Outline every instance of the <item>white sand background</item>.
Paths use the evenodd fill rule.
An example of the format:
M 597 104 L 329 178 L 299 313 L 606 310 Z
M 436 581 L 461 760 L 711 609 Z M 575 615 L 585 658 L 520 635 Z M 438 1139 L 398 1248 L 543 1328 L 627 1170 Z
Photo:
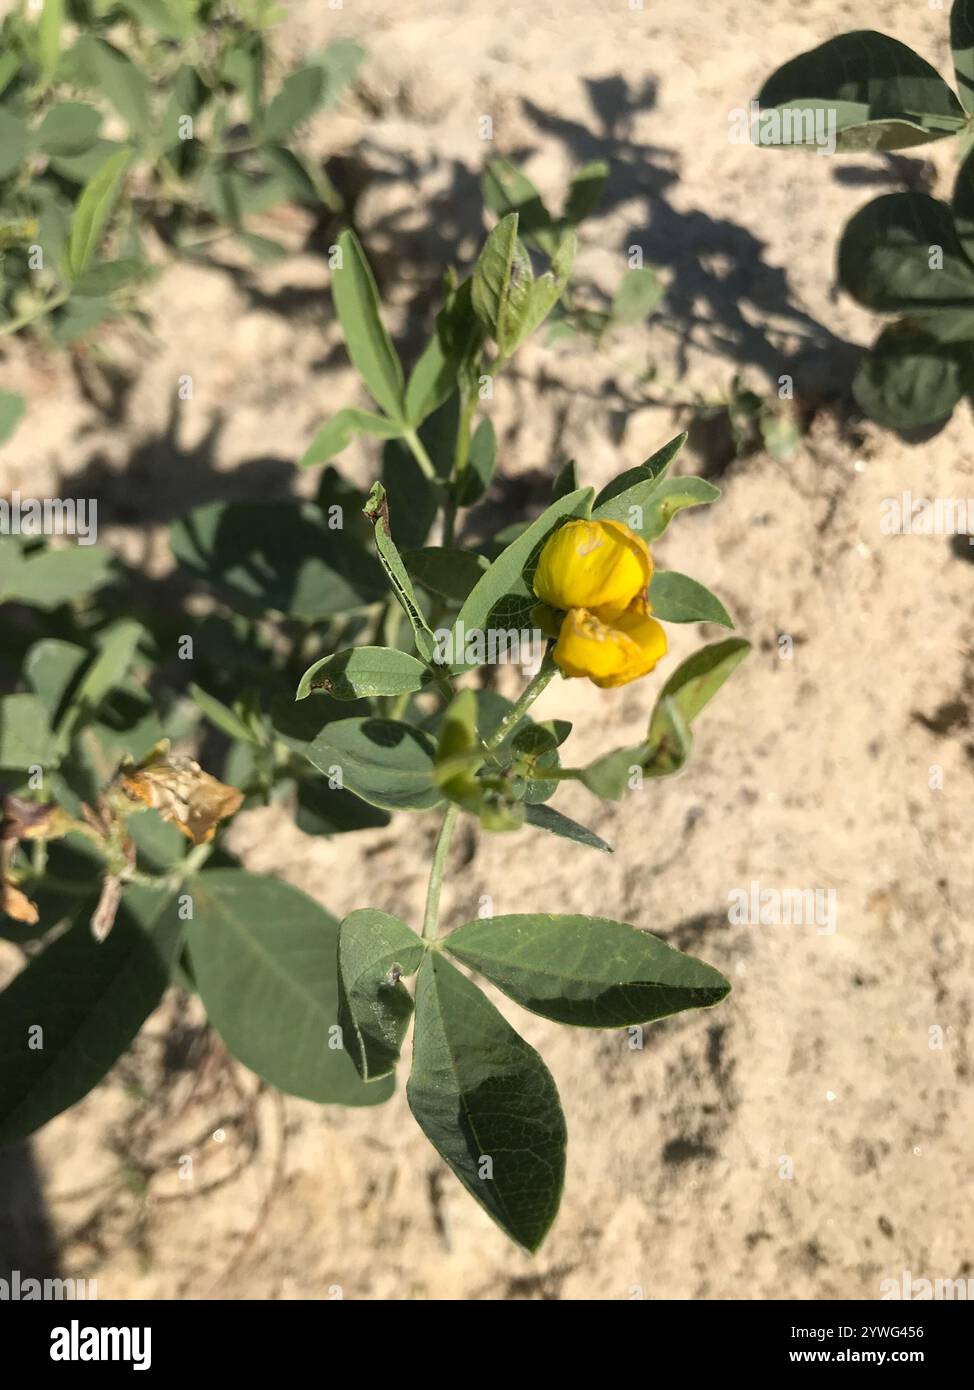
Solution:
M 883 1278 L 971 1276 L 971 814 L 974 785 L 974 571 L 942 537 L 884 537 L 879 506 L 886 496 L 974 497 L 974 437 L 966 406 L 935 440 L 911 448 L 869 424 L 854 434 L 823 412 L 789 462 L 759 454 L 721 468 L 722 502 L 677 519 L 656 549 L 659 565 L 692 573 L 721 595 L 755 650 L 699 722 L 688 771 L 611 807 L 568 785 L 554 802 L 616 846 L 610 858 L 526 830 L 515 837 L 459 835 L 442 904 L 448 927 L 474 916 L 485 893 L 497 911 L 593 912 L 633 922 L 716 964 L 734 983 L 728 1002 L 649 1027 L 641 1052 L 622 1033 L 563 1029 L 492 996 L 553 1069 L 571 1140 L 564 1203 L 548 1241 L 533 1259 L 514 1249 L 447 1172 L 410 1117 L 402 1088 L 385 1108 L 345 1112 L 287 1101 L 285 1158 L 276 1162 L 281 1116 L 269 1097 L 258 1105 L 260 1147 L 241 1175 L 201 1191 L 234 1167 L 239 1101 L 224 1080 L 164 1070 L 161 1043 L 179 1011 L 170 999 L 149 1023 L 133 1055 L 87 1099 L 35 1137 L 35 1157 L 64 1273 L 97 1278 L 101 1297 L 560 1299 L 878 1298 Z M 799 344 L 798 393 L 843 378 L 843 342 L 869 342 L 874 322 L 833 290 L 833 248 L 846 217 L 887 185 L 841 181 L 885 166 L 878 158 L 819 158 L 730 144 L 727 119 L 783 60 L 844 29 L 870 26 L 901 37 L 949 73 L 946 15 L 922 4 L 807 0 L 756 5 L 610 1 L 348 0 L 340 11 L 307 1 L 290 5 L 282 42 L 292 56 L 341 34 L 360 38 L 370 52 L 358 89 L 312 128 L 316 149 L 356 161 L 361 190 L 355 213 L 399 331 L 414 296 L 430 302 L 451 256 L 467 264 L 483 227 L 477 173 L 492 153 L 518 157 L 556 206 L 574 164 L 602 155 L 613 164 L 603 212 L 584 225 L 579 271 L 610 292 L 638 243 L 672 286 L 662 315 L 603 347 L 529 345 L 492 401 L 502 472 L 538 503 L 537 480 L 574 455 L 584 480 L 599 485 L 673 436 L 685 418 L 664 403 L 723 392 L 737 369 L 764 390 Z M 28 392 L 32 412 L 2 455 L 4 486 L 42 490 L 94 468 L 103 504 L 103 538 L 161 575 L 170 565 L 162 517 L 217 497 L 285 496 L 314 425 L 342 405 L 365 403 L 342 351 L 319 257 L 238 274 L 184 265 L 167 270 L 152 293 L 154 336 L 113 329 L 99 348 L 131 381 L 121 420 L 111 423 L 85 397 L 69 364 L 18 344 L 1 363 L 5 387 Z M 327 841 L 304 837 L 274 810 L 244 816 L 231 839 L 247 868 L 280 874 L 340 914 L 367 904 L 419 920 L 433 819 L 398 815 L 387 829 Z M 537 708 L 573 720 L 576 762 L 639 737 L 661 674 L 618 692 L 557 680 Z M 751 884 L 837 890 L 838 927 L 731 925 L 728 894 Z M 139 1104 L 145 1150 L 167 1156 L 158 1174 L 117 1189 L 119 1137 Z M 915 150 L 916 166 L 942 195 L 950 188 L 951 153 L 938 146 Z M 341 461 L 360 482 L 376 473 L 376 448 L 356 444 Z M 683 471 L 714 471 L 726 461 L 701 445 L 680 457 Z M 167 438 L 177 377 L 189 372 L 196 388 Z M 719 631 L 674 630 L 671 663 Z M 173 1156 L 189 1155 L 196 1176 L 181 1184 Z M 477 133 L 481 115 L 494 119 L 492 146 Z M 778 655 L 782 633 L 795 639 L 792 659 Z

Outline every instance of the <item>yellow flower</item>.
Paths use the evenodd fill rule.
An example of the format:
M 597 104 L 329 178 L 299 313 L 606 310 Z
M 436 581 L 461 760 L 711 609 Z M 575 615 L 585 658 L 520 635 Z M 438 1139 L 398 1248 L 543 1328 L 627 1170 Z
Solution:
M 575 520 L 568 522 L 547 538 L 533 582 L 536 595 L 550 607 L 566 611 L 552 655 L 563 676 L 588 678 L 601 688 L 627 684 L 651 671 L 668 650 L 665 632 L 652 615 L 646 593 L 653 573 L 653 560 L 645 541 L 620 522 Z
M 653 572 L 653 562 L 646 542 L 622 523 L 611 521 L 572 520 L 556 530 L 545 543 L 534 579 L 534 592 L 544 602 L 559 610 L 580 609 L 598 610 L 605 617 L 623 613 L 639 597 L 645 595 Z
M 643 598 L 637 598 L 622 615 L 608 614 L 603 610 L 595 612 L 582 608 L 573 608 L 566 614 L 552 656 L 565 677 L 587 677 L 601 688 L 621 686 L 649 673 L 667 652 L 668 646 L 664 629 L 651 615 L 650 604 Z

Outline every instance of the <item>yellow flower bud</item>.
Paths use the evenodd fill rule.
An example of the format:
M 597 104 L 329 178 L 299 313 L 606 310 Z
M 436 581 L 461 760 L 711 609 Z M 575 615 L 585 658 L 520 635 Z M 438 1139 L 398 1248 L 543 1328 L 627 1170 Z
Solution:
M 572 608 L 565 616 L 557 642 L 552 653 L 555 663 L 565 677 L 586 677 L 602 688 L 621 686 L 649 673 L 667 652 L 668 646 L 664 629 L 651 615 L 650 605 L 644 598 L 638 598 L 620 615 L 602 610 L 594 612 L 581 608 Z
M 653 562 L 646 542 L 620 522 L 573 520 L 558 528 L 545 543 L 534 578 L 534 591 L 541 600 L 557 609 L 596 609 L 610 616 L 624 612 L 638 597 L 645 596 L 653 571 Z

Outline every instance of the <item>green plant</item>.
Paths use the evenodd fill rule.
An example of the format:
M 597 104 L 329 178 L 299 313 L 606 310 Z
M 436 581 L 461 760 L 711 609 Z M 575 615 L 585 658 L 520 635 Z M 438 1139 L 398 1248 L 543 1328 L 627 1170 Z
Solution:
M 384 325 L 373 273 L 354 233 L 343 232 L 334 251 L 332 291 L 349 353 L 377 409 L 347 408 L 320 429 L 303 464 L 325 463 L 355 432 L 384 438 L 382 478 L 364 498 L 329 465 L 314 503 L 207 505 L 173 525 L 172 546 L 181 568 L 226 602 L 198 632 L 183 611 L 153 629 L 111 615 L 110 559 L 92 547 L 60 552 L 4 538 L 0 594 L 51 613 L 73 639 L 20 630 L 22 690 L 0 701 L 0 764 L 17 778 L 5 802 L 3 884 L 15 940 L 68 918 L 73 924 L 42 946 L 0 997 L 0 1141 L 21 1137 L 85 1094 L 121 1054 L 170 981 L 197 991 L 211 1023 L 237 1058 L 279 1089 L 324 1103 L 367 1105 L 388 1099 L 409 1023 L 416 1024 L 407 1097 L 416 1121 L 467 1189 L 516 1243 L 537 1249 L 558 1209 L 565 1167 L 566 1128 L 554 1082 L 543 1062 L 458 966 L 476 971 L 526 1008 L 570 1027 L 629 1028 L 721 1001 L 730 987 L 720 972 L 627 923 L 575 914 L 517 914 L 472 920 L 441 937 L 439 901 L 455 827 L 466 816 L 487 832 L 556 835 L 582 855 L 610 850 L 603 838 L 548 804 L 567 779 L 612 802 L 684 768 L 696 719 L 749 650 L 734 636 L 702 647 L 663 681 L 640 740 L 576 766 L 561 757 L 572 728 L 563 718 L 532 719 L 533 703 L 560 673 L 612 687 L 646 675 L 666 654 L 665 622 L 733 625 L 721 601 L 689 576 L 655 570 L 649 547 L 681 510 L 714 502 L 719 491 L 700 477 L 668 475 L 685 435 L 596 491 L 565 465 L 554 478 L 550 505 L 491 541 L 477 542 L 465 515 L 494 477 L 497 446 L 488 414 L 476 421 L 487 387 L 555 306 L 573 266 L 574 232 L 565 228 L 551 245 L 551 268 L 537 275 L 512 212 L 492 229 L 469 277 L 451 277 L 429 341 L 407 375 Z M 383 822 L 397 810 L 440 816 L 421 925 L 365 905 L 340 922 L 294 887 L 236 867 L 216 833 L 243 806 L 279 795 L 298 801 L 298 826 L 331 832 Z M 221 783 L 164 740 L 192 735 L 200 714 L 230 742 Z M 189 708 L 152 678 L 177 656 L 210 667 Z M 491 667 L 517 660 L 534 671 L 512 701 L 490 688 Z M 295 699 L 274 698 L 290 678 Z
M 517 211 L 521 238 L 524 244 L 550 256 L 566 232 L 574 230 L 597 209 L 609 171 L 605 161 L 593 161 L 579 169 L 571 181 L 560 216 L 552 216 L 536 187 L 522 171 L 505 159 L 489 161 L 481 180 L 485 206 L 499 218 Z M 571 278 L 551 314 L 549 342 L 585 334 L 599 346 L 614 329 L 643 322 L 663 300 L 664 288 L 654 269 L 641 265 L 641 248 L 631 248 L 630 257 L 639 260 L 623 274 L 609 302 L 600 303 L 601 296 L 594 285 Z
M 893 151 L 947 138 L 956 139 L 962 157 L 950 204 L 914 190 L 883 195 L 868 204 L 846 224 L 838 249 L 838 281 L 863 306 L 893 317 L 859 365 L 853 384 L 855 399 L 866 415 L 898 431 L 936 424 L 948 418 L 959 401 L 974 390 L 974 76 L 974 0 L 955 0 L 949 20 L 956 93 L 920 55 L 891 37 L 868 30 L 841 35 L 788 62 L 768 79 L 760 94 L 762 144 L 811 145 L 826 127 L 839 150 Z M 786 119 L 799 139 L 778 139 Z
M 341 203 L 324 172 L 294 144 L 295 131 L 320 108 L 330 105 L 357 70 L 363 51 L 352 42 L 338 42 L 285 73 L 276 72 L 268 31 L 283 11 L 270 0 L 45 0 L 37 15 L 22 1 L 0 27 L 0 336 L 30 327 L 63 346 L 83 337 L 111 315 L 139 311 L 139 289 L 153 272 L 156 243 L 176 253 L 199 253 L 218 238 L 232 237 L 258 260 L 284 255 L 282 245 L 253 226 L 268 210 L 283 202 L 336 209 Z

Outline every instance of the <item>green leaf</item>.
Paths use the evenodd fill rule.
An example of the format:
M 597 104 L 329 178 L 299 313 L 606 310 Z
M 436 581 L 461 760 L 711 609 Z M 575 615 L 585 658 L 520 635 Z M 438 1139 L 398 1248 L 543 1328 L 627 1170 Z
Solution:
M 434 746 L 426 734 L 404 722 L 374 718 L 351 718 L 328 723 L 306 749 L 306 755 L 311 763 L 323 773 L 370 804 L 389 810 L 426 810 L 438 805 L 442 798 L 434 780 Z
M 27 152 L 28 138 L 27 127 L 18 117 L 4 107 L 0 107 L 0 179 L 5 179 L 18 170 Z
M 0 995 L 0 1145 L 20 1140 L 84 1097 L 102 1079 L 134 1039 L 146 1018 L 158 1005 L 167 986 L 179 945 L 182 927 L 169 894 L 132 887 L 126 888 L 118 915 L 109 936 L 100 944 L 94 940 L 84 911 L 69 930 L 45 947 Z M 43 1029 L 42 1046 L 36 1046 L 36 1028 Z
M 618 285 L 612 301 L 611 317 L 614 322 L 625 325 L 640 323 L 656 308 L 664 294 L 664 288 L 655 272 L 648 268 L 635 268 L 627 271 Z
M 953 92 L 929 63 L 900 41 L 874 31 L 863 30 L 840 35 L 789 61 L 768 79 L 758 98 L 761 108 L 808 110 L 835 124 L 838 150 L 893 150 L 939 139 L 959 129 L 964 120 L 964 111 Z
M 417 649 L 424 661 L 431 661 L 436 648 L 436 639 L 421 610 L 404 564 L 391 535 L 389 511 L 385 490 L 381 483 L 374 483 L 363 511 L 373 524 L 377 551 L 389 582 L 413 629 Z
M 371 908 L 354 911 L 342 922 L 339 935 L 339 1019 L 347 1049 L 362 1080 L 372 1082 L 392 1072 L 399 1060 L 401 1048 L 413 1010 L 413 1001 L 400 978 L 417 972 L 425 954 L 424 943 L 408 926 L 395 917 Z
M 26 411 L 26 402 L 23 396 L 17 393 L 0 392 L 0 445 L 4 444 L 13 434 Z
M 446 302 L 437 319 L 437 330 L 443 340 L 444 350 L 454 364 L 459 389 L 467 399 L 474 399 L 478 393 L 485 339 L 485 332 L 474 309 L 472 301 L 472 278 L 468 278 L 449 293 Z
M 74 685 L 79 674 L 90 658 L 90 654 L 84 647 L 59 639 L 42 639 L 32 645 L 24 658 L 23 675 L 30 688 L 44 703 L 51 726 L 55 725 L 68 692 Z
M 360 243 L 354 233 L 346 230 L 339 237 L 338 244 L 341 255 L 341 267 L 333 270 L 332 291 L 350 357 L 371 394 L 388 417 L 402 423 L 406 416 L 403 376 L 401 364 L 380 316 L 379 296 L 373 275 Z
M 409 654 L 393 648 L 364 646 L 338 652 L 317 661 L 304 673 L 298 686 L 295 698 L 301 700 L 317 691 L 322 691 L 336 699 L 343 700 L 381 696 L 395 696 L 421 690 L 432 677 L 428 667 Z
M 646 541 L 651 541 L 664 532 L 675 514 L 683 509 L 712 503 L 720 497 L 720 490 L 712 484 L 701 478 L 688 475 L 682 477 L 662 480 L 655 487 L 644 505 L 641 525 L 637 517 L 633 517 L 632 529 L 640 531 Z
M 43 702 L 35 694 L 13 694 L 0 697 L 0 768 L 22 770 L 35 766 L 48 766 L 55 758 L 47 710 Z
M 957 174 L 953 191 L 952 206 L 955 229 L 966 254 L 970 260 L 974 255 L 974 148 L 972 148 L 961 164 Z
M 167 39 L 188 40 L 192 38 L 196 29 L 194 14 L 196 6 L 195 0 L 123 0 L 124 8 L 140 23 L 150 27 Z
M 58 175 L 71 182 L 78 184 L 85 184 L 102 168 L 109 157 L 128 148 L 117 141 L 99 138 L 87 149 L 73 154 L 51 156 L 51 166 Z
M 447 352 L 438 327 L 415 364 L 410 376 L 405 396 L 405 416 L 414 429 L 447 400 L 455 388 L 457 364 L 452 354 Z
M 229 707 L 192 681 L 187 689 L 194 702 L 212 724 L 233 739 L 249 745 L 258 745 L 259 741 L 255 730 L 242 719 Z
M 341 1040 L 337 973 L 338 923 L 330 913 L 295 888 L 276 879 L 235 869 L 210 869 L 190 881 L 193 915 L 188 927 L 188 946 L 194 977 L 209 1020 L 233 1054 L 259 1076 L 281 1091 L 322 1103 L 369 1105 L 383 1102 L 392 1093 L 392 1082 L 367 1087 L 359 1078 Z
M 470 551 L 439 547 L 428 547 L 403 553 L 403 561 L 411 577 L 430 593 L 454 602 L 463 603 L 484 572 L 482 560 Z
M 488 162 L 481 181 L 482 194 L 485 206 L 501 220 L 512 212 L 517 214 L 520 235 L 549 254 L 553 253 L 558 239 L 551 218 L 537 189 L 528 177 L 508 160 L 497 159 Z
M 267 108 L 263 118 L 261 129 L 265 138 L 271 141 L 278 141 L 289 135 L 292 130 L 310 117 L 321 103 L 324 91 L 324 73 L 319 65 L 300 67 L 288 75 Z
M 138 256 L 92 265 L 73 284 L 73 294 L 80 296 L 98 296 L 109 295 L 128 284 L 146 276 L 151 272 L 150 264 Z
M 423 546 L 431 528 L 439 513 L 441 495 L 402 439 L 392 439 L 383 444 L 381 464 L 381 482 L 386 491 L 385 503 L 388 509 L 393 540 L 400 551 Z M 431 421 L 427 421 L 422 432 L 429 438 Z M 360 507 L 364 508 L 368 500 L 364 497 Z
M 380 567 L 360 542 L 348 531 L 330 528 L 322 511 L 310 503 L 211 503 L 191 511 L 187 517 L 174 523 L 169 537 L 177 562 L 245 606 L 268 608 L 308 621 L 368 605 L 384 597 L 386 591 Z
M 79 545 L 69 549 L 44 551 L 24 557 L 17 557 L 4 571 L 0 584 L 0 601 L 14 600 L 48 610 L 92 592 L 103 585 L 109 577 L 113 563 L 111 552 L 93 546 Z
M 47 111 L 34 137 L 34 142 L 39 149 L 52 156 L 78 154 L 90 148 L 97 138 L 102 122 L 102 116 L 95 108 L 84 103 L 70 101 L 57 104 Z
M 859 406 L 869 417 L 893 430 L 907 430 L 936 423 L 948 417 L 962 397 L 974 387 L 974 362 L 969 347 L 941 343 L 930 334 L 903 323 L 886 328 L 860 363 L 853 382 L 853 393 Z
M 517 258 L 518 214 L 510 213 L 495 226 L 488 236 L 474 269 L 471 292 L 472 305 L 483 327 L 495 341 L 503 353 L 511 320 L 512 278 L 516 278 L 514 267 L 518 266 L 517 274 L 523 276 L 523 261 Z M 515 292 L 515 303 L 520 302 Z
M 66 747 L 71 732 L 79 720 L 94 714 L 113 688 L 122 682 L 134 660 L 145 631 L 137 621 L 124 619 L 115 622 L 99 634 L 97 650 L 73 693 L 68 712 L 58 731 L 62 749 Z
M 484 803 L 485 789 L 475 774 L 486 760 L 486 753 L 477 731 L 477 700 L 475 691 L 468 688 L 456 694 L 443 714 L 440 722 L 434 774 L 437 785 L 448 799 L 477 815 Z
M 330 787 L 320 777 L 300 778 L 297 786 L 296 825 L 304 834 L 329 836 L 367 829 L 380 828 L 389 824 L 390 818 L 387 813 L 366 803 L 349 791 Z
M 522 629 L 531 626 L 531 612 L 537 601 L 531 586 L 541 550 L 549 535 L 568 519 L 589 515 L 594 489 L 580 488 L 556 500 L 501 553 L 485 572 L 464 603 L 454 628 L 453 654 L 454 664 L 462 667 L 465 663 L 465 640 L 461 640 L 461 624 L 464 637 L 475 631 Z
M 406 1096 L 417 1123 L 463 1185 L 509 1237 L 531 1252 L 538 1249 L 557 1212 L 564 1180 L 566 1129 L 554 1081 L 540 1057 L 507 1023 L 484 995 L 435 951 L 425 958 L 418 973 L 412 1070 Z
M 655 778 L 670 776 L 680 771 L 688 761 L 692 747 L 692 735 L 688 721 L 675 697 L 662 695 L 658 701 L 653 713 L 646 750 L 640 762 L 644 776 Z
M 560 470 L 554 482 L 552 489 L 552 500 L 557 500 L 578 488 L 577 466 L 574 460 L 569 460 Z
M 643 505 L 657 483 L 665 477 L 671 462 L 680 453 L 689 436 L 684 432 L 674 438 L 639 466 L 625 471 L 610 482 L 596 496 L 592 513 L 594 518 L 622 520 L 626 516 L 630 505 Z M 621 498 L 617 507 L 610 507 L 608 503 L 614 503 Z
M 571 273 L 577 248 L 575 232 L 571 229 L 562 236 L 551 262 L 550 269 L 530 284 L 523 308 L 514 313 L 506 349 L 509 353 L 528 337 L 546 318 L 564 291 Z
M 974 113 L 974 0 L 954 0 L 950 16 L 950 40 L 957 88 L 962 104 L 969 113 Z
M 594 832 L 576 822 L 555 809 L 543 804 L 528 804 L 526 811 L 526 823 L 534 827 L 542 829 L 585 846 L 609 853 L 613 852 L 610 845 Z
M 375 413 L 353 408 L 344 408 L 318 430 L 307 450 L 298 463 L 298 467 L 307 467 L 328 461 L 344 450 L 354 437 L 361 434 L 387 439 L 402 435 L 403 425 Z
M 37 33 L 38 56 L 41 80 L 45 86 L 51 82 L 58 64 L 64 18 L 64 0 L 43 0 L 43 8 L 38 22 Z
M 646 740 L 641 744 L 613 750 L 578 771 L 579 780 L 593 793 L 608 800 L 619 800 L 630 786 L 633 775 L 659 777 L 671 775 L 685 765 L 690 749 L 690 727 L 698 714 L 720 688 L 751 648 L 746 640 L 734 638 L 704 647 L 681 664 L 661 690 L 651 717 Z
M 750 651 L 750 643 L 744 639 L 732 638 L 703 647 L 685 660 L 669 678 L 661 690 L 657 706 L 661 704 L 671 696 L 687 724 L 691 724 Z M 653 740 L 653 720 L 650 721 L 649 741 Z
M 586 164 L 573 175 L 563 212 L 563 220 L 573 226 L 590 216 L 597 208 L 609 173 L 609 166 L 605 160 L 595 160 Z
M 719 599 L 700 583 L 677 572 L 655 571 L 648 592 L 654 615 L 659 621 L 679 623 L 698 622 L 714 622 L 733 629 L 733 623 Z
M 96 250 L 99 240 L 120 193 L 123 178 L 131 158 L 131 151 L 123 149 L 110 157 L 92 177 L 83 189 L 72 216 L 67 255 L 67 268 L 72 279 L 78 279 L 88 266 Z
M 100 39 L 87 36 L 92 40 L 85 58 L 90 64 L 97 88 L 114 107 L 133 133 L 140 136 L 149 136 L 152 130 L 151 89 L 147 76 L 122 52 Z
M 366 50 L 356 41 L 345 38 L 331 42 L 317 60 L 324 73 L 325 87 L 322 101 L 325 108 L 334 105 L 341 93 L 354 79 L 366 56 Z
M 968 260 L 956 231 L 950 207 L 924 194 L 908 192 L 885 195 L 864 206 L 846 225 L 838 249 L 838 277 L 843 287 L 866 307 L 886 312 L 914 312 L 961 307 L 974 316 L 974 265 Z
M 462 507 L 472 506 L 486 491 L 494 475 L 497 459 L 497 441 L 493 424 L 489 417 L 485 417 L 479 423 L 472 437 L 467 462 L 457 480 L 457 504 Z
M 444 938 L 443 947 L 453 956 L 487 978 L 521 1006 L 558 1022 L 582 1027 L 615 1028 L 653 1021 L 689 1009 L 710 1007 L 725 997 L 731 988 L 727 980 L 712 967 L 627 924 L 596 917 L 573 915 L 526 914 L 471 921 Z

